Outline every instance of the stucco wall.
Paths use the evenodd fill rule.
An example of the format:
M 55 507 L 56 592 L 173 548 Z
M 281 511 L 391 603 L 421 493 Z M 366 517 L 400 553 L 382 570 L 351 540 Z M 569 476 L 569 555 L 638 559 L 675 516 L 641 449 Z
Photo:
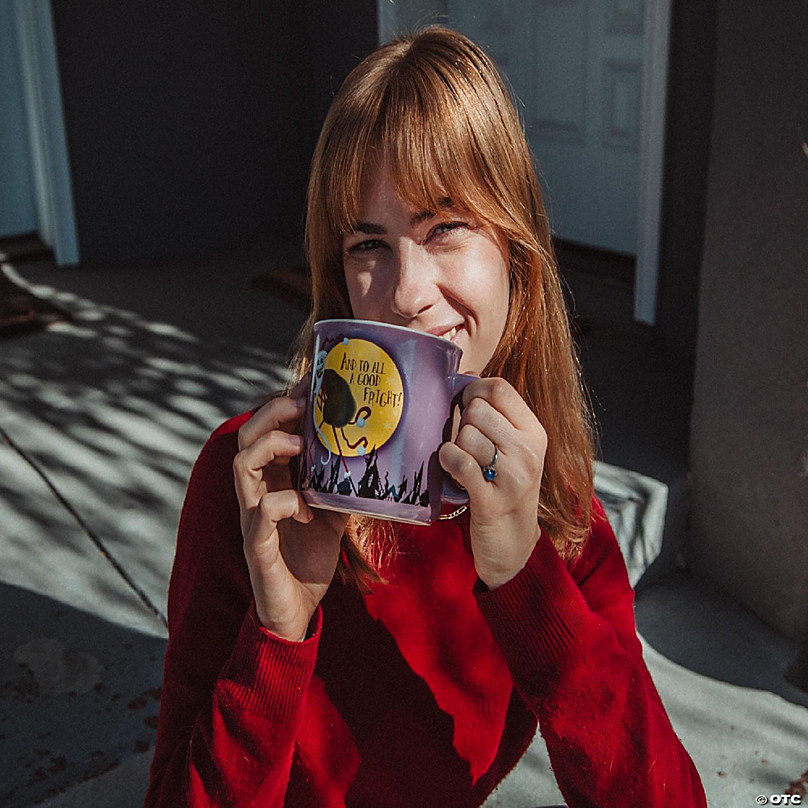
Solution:
M 718 0 L 714 122 L 709 173 L 705 248 L 701 276 L 699 324 L 691 446 L 693 482 L 692 532 L 687 554 L 694 569 L 721 585 L 777 629 L 794 638 L 808 630 L 808 157 L 802 147 L 808 132 L 808 5 L 802 1 L 762 3 L 753 0 Z

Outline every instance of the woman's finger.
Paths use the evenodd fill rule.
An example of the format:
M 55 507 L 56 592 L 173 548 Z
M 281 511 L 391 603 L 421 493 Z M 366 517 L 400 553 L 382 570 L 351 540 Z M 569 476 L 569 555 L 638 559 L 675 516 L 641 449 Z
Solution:
M 487 496 L 494 491 L 519 497 L 540 484 L 546 450 L 546 434 L 537 420 L 533 432 L 529 434 L 517 431 L 510 422 L 484 399 L 474 398 L 465 412 L 456 439 L 440 448 L 439 460 L 444 469 L 461 485 L 469 491 L 469 495 Z M 491 480 L 485 477 L 484 468 L 492 464 L 497 472 Z
M 298 435 L 287 433 L 280 430 L 274 430 L 262 435 L 235 456 L 233 464 L 235 486 L 238 500 L 242 508 L 254 507 L 259 484 L 264 481 L 264 469 L 278 458 L 289 458 L 299 454 L 302 448 L 302 438 Z
M 439 451 L 439 460 L 444 470 L 468 491 L 473 501 L 481 495 L 486 496 L 495 490 L 501 493 L 514 494 L 511 476 L 507 474 L 503 476 L 501 463 L 503 456 L 497 447 L 495 468 L 499 471 L 493 481 L 485 478 L 483 469 L 495 459 L 495 447 L 486 437 L 472 428 L 466 427 L 459 433 L 457 442 L 444 444 Z M 492 482 L 497 483 L 492 488 Z
M 456 445 L 472 456 L 480 467 L 484 466 L 491 462 L 494 458 L 495 450 L 499 453 L 498 448 L 493 441 L 477 428 L 475 425 L 469 423 L 461 426 L 455 441 Z
M 533 428 L 537 418 L 524 400 L 510 383 L 499 377 L 488 377 L 479 379 L 467 385 L 463 392 L 463 399 L 464 411 L 472 402 L 476 398 L 482 399 L 490 404 L 494 410 L 502 414 L 512 426 L 519 430 L 529 430 Z
M 483 479 L 481 467 L 476 458 L 455 443 L 447 442 L 442 445 L 438 454 L 439 461 L 444 470 L 460 485 L 466 490 L 473 502 L 485 490 L 480 487 L 484 484 L 489 485 Z
M 257 561 L 264 565 L 274 564 L 280 551 L 277 526 L 280 521 L 290 518 L 303 523 L 311 522 L 314 515 L 299 493 L 291 488 L 281 491 L 265 493 L 254 508 L 249 527 L 244 536 L 245 544 L 245 554 L 249 561 Z
M 533 475 L 542 471 L 548 440 L 546 430 L 531 411 L 524 428 L 518 428 L 513 424 L 520 419 L 512 415 L 514 411 L 519 411 L 519 406 L 507 414 L 499 410 L 486 398 L 475 396 L 470 401 L 463 413 L 460 423 L 460 431 L 466 426 L 474 426 L 496 447 L 499 459 L 510 459 L 510 468 L 519 470 L 517 475 Z M 475 455 L 483 466 L 489 464 L 493 455 L 492 447 L 489 455 Z
M 510 420 L 486 399 L 479 397 L 473 397 L 465 408 L 462 414 L 459 425 L 459 432 L 467 426 L 471 426 L 478 430 L 492 445 L 497 447 L 500 453 L 507 453 L 514 442 L 520 442 L 520 436 Z
M 288 396 L 278 396 L 259 409 L 253 416 L 240 427 L 238 434 L 238 444 L 240 450 L 246 448 L 257 440 L 262 434 L 276 430 L 283 425 L 297 422 L 302 416 L 305 409 L 306 401 L 304 397 L 293 398 Z

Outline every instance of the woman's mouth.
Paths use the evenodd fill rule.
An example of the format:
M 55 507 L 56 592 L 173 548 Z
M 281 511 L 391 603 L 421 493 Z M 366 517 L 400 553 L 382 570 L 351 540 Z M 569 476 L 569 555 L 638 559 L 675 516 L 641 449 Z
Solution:
M 456 342 L 457 338 L 465 329 L 463 323 L 452 327 L 445 331 L 441 332 L 439 328 L 430 329 L 426 332 L 453 342 Z
M 453 342 L 454 344 L 457 340 L 457 338 L 464 330 L 464 326 L 460 325 L 461 326 L 455 326 L 445 333 L 441 335 L 443 338 Z

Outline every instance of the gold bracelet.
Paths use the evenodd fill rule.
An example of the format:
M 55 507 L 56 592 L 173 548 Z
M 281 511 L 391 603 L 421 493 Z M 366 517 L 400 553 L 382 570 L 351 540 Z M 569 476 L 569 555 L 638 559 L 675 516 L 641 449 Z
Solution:
M 463 513 L 468 509 L 468 505 L 464 505 L 452 512 L 447 514 L 442 514 L 439 516 L 439 520 L 448 520 L 453 519 Z

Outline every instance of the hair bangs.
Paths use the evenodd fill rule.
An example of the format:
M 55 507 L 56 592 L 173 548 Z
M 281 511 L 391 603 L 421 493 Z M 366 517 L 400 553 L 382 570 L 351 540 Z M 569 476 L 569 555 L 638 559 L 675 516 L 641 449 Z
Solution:
M 370 134 L 358 119 L 352 133 L 347 126 L 343 132 L 335 132 L 332 144 L 333 153 L 326 181 L 324 196 L 326 218 L 335 235 L 339 238 L 345 233 L 354 229 L 360 220 L 361 198 L 366 166 L 368 161 Z
M 480 133 L 475 131 L 476 122 L 468 112 L 474 105 L 468 102 L 469 88 L 462 86 L 455 76 L 446 75 L 433 64 L 424 66 L 417 63 L 401 70 L 390 83 L 374 136 L 375 160 L 366 162 L 366 170 L 384 163 L 401 199 L 414 210 L 437 211 L 449 201 L 455 206 L 469 210 L 506 230 L 513 230 L 503 222 L 503 210 L 493 203 L 497 196 L 492 190 L 488 171 L 481 157 L 479 141 Z
M 513 137 L 512 129 L 520 129 L 515 115 L 505 128 L 502 124 L 508 117 L 506 89 L 493 68 L 484 66 L 485 57 L 468 42 L 464 48 L 467 62 L 458 62 L 455 51 L 439 43 L 426 41 L 416 44 L 395 41 L 379 50 L 380 62 L 363 70 L 361 66 L 341 91 L 342 115 L 329 128 L 322 163 L 328 167 L 324 190 L 325 212 L 332 234 L 339 237 L 355 228 L 361 217 L 361 194 L 369 173 L 384 165 L 402 201 L 417 211 L 438 211 L 449 199 L 451 204 L 471 211 L 502 230 L 510 238 L 525 230 L 519 216 L 512 208 L 514 167 L 504 164 L 511 149 L 520 150 L 521 135 Z

